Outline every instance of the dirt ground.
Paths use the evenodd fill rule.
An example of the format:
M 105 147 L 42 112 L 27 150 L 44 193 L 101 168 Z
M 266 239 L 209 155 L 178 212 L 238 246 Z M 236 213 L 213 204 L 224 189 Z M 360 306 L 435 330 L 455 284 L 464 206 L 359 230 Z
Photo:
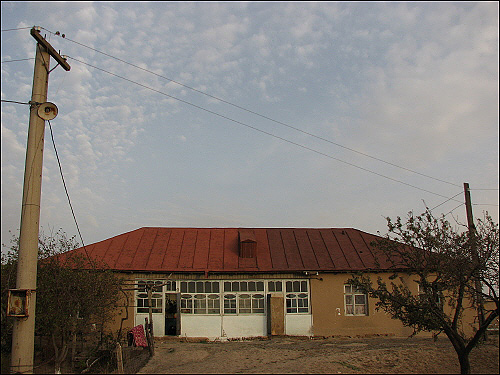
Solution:
M 440 336 L 436 342 L 429 338 L 396 338 L 392 337 L 308 339 L 284 337 L 243 341 L 206 342 L 165 341 L 156 343 L 154 356 L 137 374 L 191 373 L 195 374 L 218 373 L 406 373 L 442 374 L 460 373 L 457 356 L 448 339 Z M 473 374 L 498 374 L 499 364 L 499 342 L 498 335 L 490 335 L 488 341 L 471 351 L 471 369 Z

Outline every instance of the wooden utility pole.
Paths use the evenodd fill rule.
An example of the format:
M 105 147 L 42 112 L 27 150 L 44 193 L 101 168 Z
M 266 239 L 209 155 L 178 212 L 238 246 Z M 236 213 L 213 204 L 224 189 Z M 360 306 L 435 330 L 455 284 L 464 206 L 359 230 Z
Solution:
M 148 300 L 149 324 L 148 322 L 146 329 L 148 331 L 148 335 L 149 339 L 148 341 L 150 353 L 151 356 L 155 355 L 154 354 L 154 340 L 153 325 L 152 304 L 152 295 L 154 284 L 154 282 L 151 282 L 151 284 L 147 284 L 148 298 Z
M 476 229 L 474 223 L 472 207 L 469 184 L 464 182 L 464 189 L 466 210 L 468 226 L 469 236 L 471 243 L 471 248 L 473 260 L 477 265 L 480 261 L 476 246 Z M 476 296 L 476 301 L 478 308 L 478 317 L 480 326 L 484 325 L 484 304 L 482 296 L 482 285 L 480 280 L 476 278 L 475 282 Z M 486 338 L 486 333 L 483 337 Z
M 36 288 L 39 225 L 44 140 L 45 120 L 39 116 L 38 108 L 47 101 L 48 82 L 50 55 L 67 71 L 71 70 L 70 66 L 39 33 L 39 28 L 33 27 L 30 33 L 37 40 L 29 123 L 23 191 L 16 286 L 17 290 L 22 290 L 26 291 L 24 302 L 27 312 L 26 316 L 15 318 L 12 337 L 11 373 L 33 373 Z
M 470 192 L 469 184 L 468 183 L 464 183 L 464 190 L 465 198 L 466 212 L 468 225 L 469 233 L 471 234 L 475 234 L 475 227 L 473 217 L 472 206 Z

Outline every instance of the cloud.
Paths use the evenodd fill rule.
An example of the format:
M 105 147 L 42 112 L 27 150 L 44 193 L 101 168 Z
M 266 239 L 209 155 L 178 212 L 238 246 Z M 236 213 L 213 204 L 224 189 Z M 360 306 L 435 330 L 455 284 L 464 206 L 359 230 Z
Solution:
M 16 23 L 28 26 L 43 20 L 45 28 L 67 34 L 67 39 L 48 35 L 55 48 L 70 56 L 144 85 L 140 86 L 70 59 L 71 72 L 57 68 L 50 75 L 49 98 L 59 106 L 59 115 L 52 123 L 64 173 L 77 216 L 96 240 L 150 223 L 157 225 L 232 225 L 328 224 L 375 227 L 381 211 L 388 215 L 419 203 L 420 195 L 395 187 L 394 183 L 272 138 L 150 90 L 146 86 L 331 155 L 398 178 L 402 175 L 376 162 L 286 128 L 79 45 L 71 39 L 246 108 L 361 151 L 413 168 L 447 173 L 456 180 L 476 169 L 481 181 L 487 180 L 497 165 L 496 152 L 477 152 L 499 144 L 493 135 L 498 133 L 498 19 L 497 4 L 417 3 L 69 3 L 53 3 L 49 12 L 43 3 L 27 3 L 27 12 L 16 17 Z M 2 183 L 4 200 L 17 199 L 22 178 L 28 116 L 25 108 L 2 104 Z M 44 220 L 58 226 L 72 221 L 60 180 L 58 167 L 47 136 L 43 192 L 45 203 Z M 2 99 L 30 100 L 33 61 L 17 65 L 2 64 Z M 13 58 L 33 56 L 35 44 L 27 31 L 2 40 L 2 54 Z M 471 156 L 486 169 L 466 167 L 464 159 Z M 12 205 L 9 212 L 14 225 L 19 208 Z
M 447 24 L 431 22 L 419 12 L 401 5 L 395 8 L 395 13 L 388 13 L 387 18 L 402 17 L 407 28 L 414 31 L 387 45 L 385 56 L 385 65 L 375 66 L 367 70 L 365 75 L 367 84 L 362 111 L 363 130 L 374 145 L 373 151 L 390 148 L 404 164 L 420 167 L 443 156 L 450 150 L 477 147 L 472 140 L 495 130 L 495 105 L 498 101 L 498 71 L 485 63 L 494 59 L 498 52 L 498 43 L 491 43 L 495 38 L 489 27 L 484 27 L 483 17 L 488 17 L 488 9 L 484 8 L 471 12 L 457 12 L 453 6 L 443 7 L 440 14 Z M 426 30 L 425 34 L 436 33 L 432 40 L 426 40 L 418 30 Z M 438 29 L 454 30 L 451 37 L 449 33 L 437 34 Z M 481 18 L 476 15 L 477 11 L 483 14 Z M 419 19 L 418 28 L 415 19 Z

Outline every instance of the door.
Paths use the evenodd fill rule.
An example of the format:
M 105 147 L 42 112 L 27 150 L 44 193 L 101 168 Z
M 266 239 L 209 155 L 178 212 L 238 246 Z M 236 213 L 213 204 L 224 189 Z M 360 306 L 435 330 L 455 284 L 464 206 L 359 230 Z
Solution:
M 176 293 L 166 293 L 165 296 L 165 335 L 170 336 L 174 336 L 178 335 L 178 323 L 177 321 L 179 316 L 178 313 L 178 301 Z
M 285 335 L 285 321 L 284 298 L 282 294 L 267 294 L 267 331 L 268 335 Z

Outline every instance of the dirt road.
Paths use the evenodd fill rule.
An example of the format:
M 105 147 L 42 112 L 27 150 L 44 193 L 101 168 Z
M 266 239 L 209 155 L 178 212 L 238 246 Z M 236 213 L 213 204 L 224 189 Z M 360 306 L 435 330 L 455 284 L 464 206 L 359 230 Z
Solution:
M 154 356 L 138 374 L 171 373 L 193 373 L 197 374 L 216 373 L 460 373 L 456 354 L 446 337 L 440 337 L 437 342 L 427 338 L 394 338 L 386 337 L 334 339 L 305 339 L 282 337 L 283 338 L 259 339 L 249 341 L 209 342 L 189 342 L 173 341 L 157 342 Z M 472 373 L 497 374 L 499 363 L 499 341 L 497 336 L 490 336 L 488 342 L 473 350 L 471 356 Z

